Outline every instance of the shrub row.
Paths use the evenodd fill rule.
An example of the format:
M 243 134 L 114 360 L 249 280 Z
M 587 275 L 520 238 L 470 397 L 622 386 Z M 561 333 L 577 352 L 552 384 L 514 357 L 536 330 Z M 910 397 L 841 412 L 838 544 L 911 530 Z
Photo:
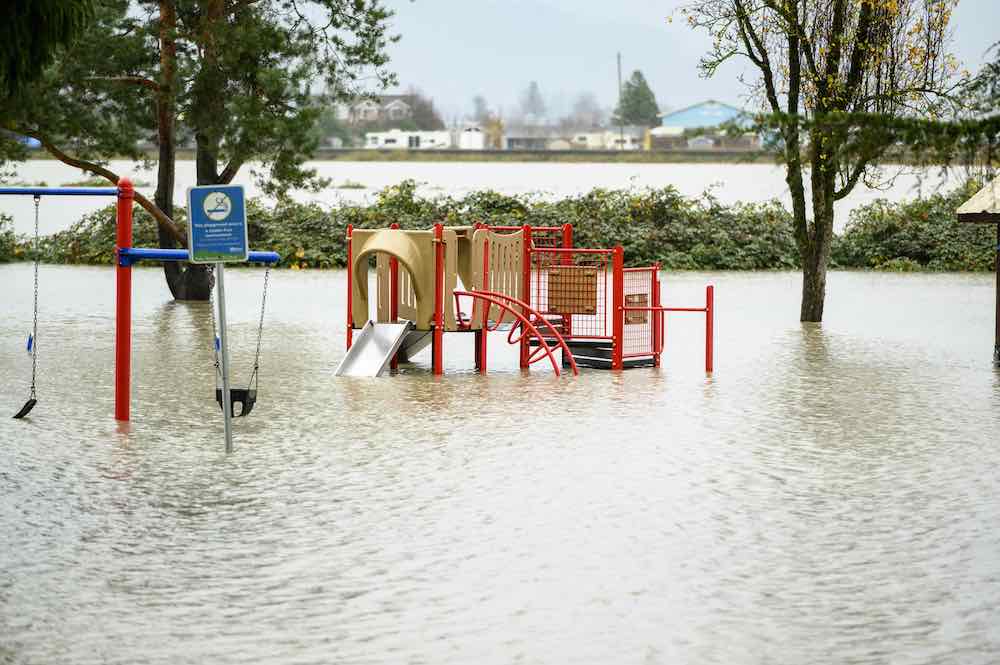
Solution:
M 554 226 L 569 223 L 574 226 L 574 243 L 581 247 L 609 247 L 622 244 L 628 264 L 643 265 L 658 261 L 667 269 L 734 270 L 794 269 L 800 266 L 790 213 L 778 202 L 724 205 L 708 193 L 698 198 L 683 197 L 673 187 L 635 191 L 596 189 L 588 193 L 551 201 L 484 190 L 461 197 L 417 197 L 415 181 L 406 181 L 381 191 L 370 205 L 345 205 L 331 209 L 286 200 L 269 207 L 256 200 L 248 203 L 249 234 L 253 248 L 277 251 L 282 258 L 280 265 L 296 269 L 343 267 L 346 261 L 345 227 L 380 228 L 395 222 L 405 229 L 425 229 L 437 221 L 450 225 L 466 225 L 479 221 L 494 225 Z M 834 267 L 898 270 L 991 270 L 993 263 L 992 227 L 957 224 L 954 210 L 975 190 L 965 186 L 955 191 L 900 203 L 878 201 L 855 210 L 843 234 L 836 235 L 832 254 Z M 42 259 L 58 263 L 110 263 L 115 236 L 113 207 L 86 216 L 69 229 L 43 239 Z M 155 246 L 158 238 L 151 216 L 136 208 L 135 245 Z M 27 257 L 28 238 L 18 248 L 0 218 L 0 258 Z M 186 224 L 185 212 L 176 210 L 177 223 Z

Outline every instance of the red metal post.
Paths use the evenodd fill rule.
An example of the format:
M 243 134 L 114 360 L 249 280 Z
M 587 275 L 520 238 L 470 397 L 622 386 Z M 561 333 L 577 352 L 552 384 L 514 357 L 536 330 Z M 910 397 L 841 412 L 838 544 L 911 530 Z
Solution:
M 435 297 L 434 328 L 432 340 L 433 374 L 438 375 L 443 374 L 443 299 L 444 275 L 444 254 L 443 225 L 437 222 L 434 226 L 435 259 Z
M 116 261 L 116 327 L 115 350 L 115 419 L 121 421 L 128 421 L 130 417 L 131 341 L 131 267 L 121 265 L 120 261 Z M 121 178 L 118 183 L 118 191 L 116 225 L 116 249 L 131 248 L 133 236 L 132 229 L 132 210 L 134 198 L 134 190 L 131 181 L 126 178 Z
M 347 246 L 347 291 L 346 320 L 347 324 L 346 339 L 346 349 L 350 350 L 353 340 L 353 317 L 352 313 L 353 297 L 352 289 L 353 273 L 353 252 L 352 241 L 353 225 L 348 225 L 346 238 Z
M 706 340 L 705 365 L 707 373 L 712 373 L 714 364 L 714 286 L 709 284 L 706 288 Z
M 615 246 L 613 253 L 613 340 L 612 369 L 623 369 L 624 316 L 624 279 L 623 250 L 622 246 Z
M 567 222 L 562 228 L 562 249 L 571 249 L 573 246 L 573 226 Z M 562 313 L 563 327 L 562 335 L 567 338 L 572 336 L 572 324 L 573 314 Z M 562 255 L 560 261 L 562 265 L 569 266 L 573 264 L 573 255 L 567 252 Z
M 522 225 L 523 255 L 523 263 L 522 286 L 523 302 L 531 307 L 531 229 L 530 225 Z M 529 369 L 530 348 L 528 342 L 527 335 L 523 335 L 520 342 L 520 369 Z M 530 317 L 530 312 L 524 311 L 523 313 L 526 318 Z
M 562 249 L 569 249 L 573 247 L 573 228 L 571 224 L 567 223 L 562 226 Z
M 477 367 L 480 373 L 485 375 L 487 372 L 487 347 L 489 322 L 490 304 L 488 301 L 481 301 L 481 306 L 483 307 L 481 329 L 478 333 L 476 341 L 477 343 Z M 489 291 L 491 287 L 489 271 L 489 240 L 484 240 L 483 267 L 483 283 L 482 287 L 484 291 Z
M 653 351 L 654 367 L 659 367 L 661 362 L 662 344 L 661 330 L 664 313 L 655 308 L 652 314 Z M 651 288 L 653 307 L 657 308 L 661 307 L 660 286 L 658 272 L 659 274 L 660 263 L 655 263 L 651 269 L 652 281 Z
M 390 320 L 394 323 L 398 321 L 398 315 L 399 297 L 398 288 L 399 284 L 398 265 L 398 260 L 394 257 L 390 257 L 389 265 L 390 293 Z M 398 369 L 398 354 L 394 354 L 390 364 L 391 369 Z M 390 224 L 390 229 L 398 230 L 400 226 L 396 223 Z

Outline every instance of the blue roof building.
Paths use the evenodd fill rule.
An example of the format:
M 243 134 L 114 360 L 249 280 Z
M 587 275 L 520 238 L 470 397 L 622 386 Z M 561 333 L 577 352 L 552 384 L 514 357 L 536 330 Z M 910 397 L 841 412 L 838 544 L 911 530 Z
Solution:
M 686 130 L 700 128 L 715 127 L 725 123 L 744 119 L 743 122 L 749 123 L 749 116 L 744 110 L 713 100 L 704 102 L 672 112 L 661 114 L 661 127 L 654 132 L 661 135 L 681 135 Z

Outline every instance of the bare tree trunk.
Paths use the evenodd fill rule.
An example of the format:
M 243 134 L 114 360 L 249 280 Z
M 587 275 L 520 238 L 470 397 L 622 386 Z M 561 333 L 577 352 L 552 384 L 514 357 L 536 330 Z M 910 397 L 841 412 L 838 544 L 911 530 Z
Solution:
M 156 109 L 158 124 L 159 159 L 155 203 L 169 217 L 173 218 L 173 198 L 175 186 L 175 171 L 176 137 L 175 128 L 176 108 L 175 104 L 176 84 L 176 44 L 174 35 L 176 27 L 176 11 L 175 0 L 160 0 L 160 49 L 161 81 L 156 99 Z M 172 295 L 176 300 L 208 300 L 210 288 L 209 274 L 203 266 L 177 262 L 163 262 L 164 275 Z M 163 248 L 176 248 L 176 242 L 160 227 L 158 234 L 159 246 Z
M 834 197 L 836 182 L 835 169 L 830 160 L 821 156 L 814 156 L 811 174 L 813 221 L 811 227 L 807 229 L 806 243 L 801 248 L 803 268 L 803 284 L 800 314 L 800 322 L 821 322 L 823 318 L 826 290 L 827 273 L 832 245 L 834 213 Z

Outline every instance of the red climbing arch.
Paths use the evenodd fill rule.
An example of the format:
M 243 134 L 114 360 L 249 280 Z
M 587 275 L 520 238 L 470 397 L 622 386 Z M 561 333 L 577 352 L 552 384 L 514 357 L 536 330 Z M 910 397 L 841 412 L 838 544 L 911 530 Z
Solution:
M 508 312 L 517 322 L 508 333 L 508 343 L 518 345 L 526 335 L 535 337 L 538 341 L 538 345 L 528 358 L 528 365 L 547 357 L 550 361 L 556 375 L 560 375 L 560 367 L 546 338 L 534 323 L 541 322 L 550 332 L 549 338 L 554 339 L 563 352 L 563 358 L 569 365 L 575 375 L 579 374 L 577 366 L 572 354 L 561 335 L 551 323 L 540 313 L 521 300 L 507 295 L 491 291 L 464 291 L 454 290 L 456 306 L 462 296 L 484 301 L 488 306 L 493 305 L 499 307 L 502 313 L 488 330 L 493 331 L 506 319 Z M 520 335 L 514 336 L 520 330 Z

